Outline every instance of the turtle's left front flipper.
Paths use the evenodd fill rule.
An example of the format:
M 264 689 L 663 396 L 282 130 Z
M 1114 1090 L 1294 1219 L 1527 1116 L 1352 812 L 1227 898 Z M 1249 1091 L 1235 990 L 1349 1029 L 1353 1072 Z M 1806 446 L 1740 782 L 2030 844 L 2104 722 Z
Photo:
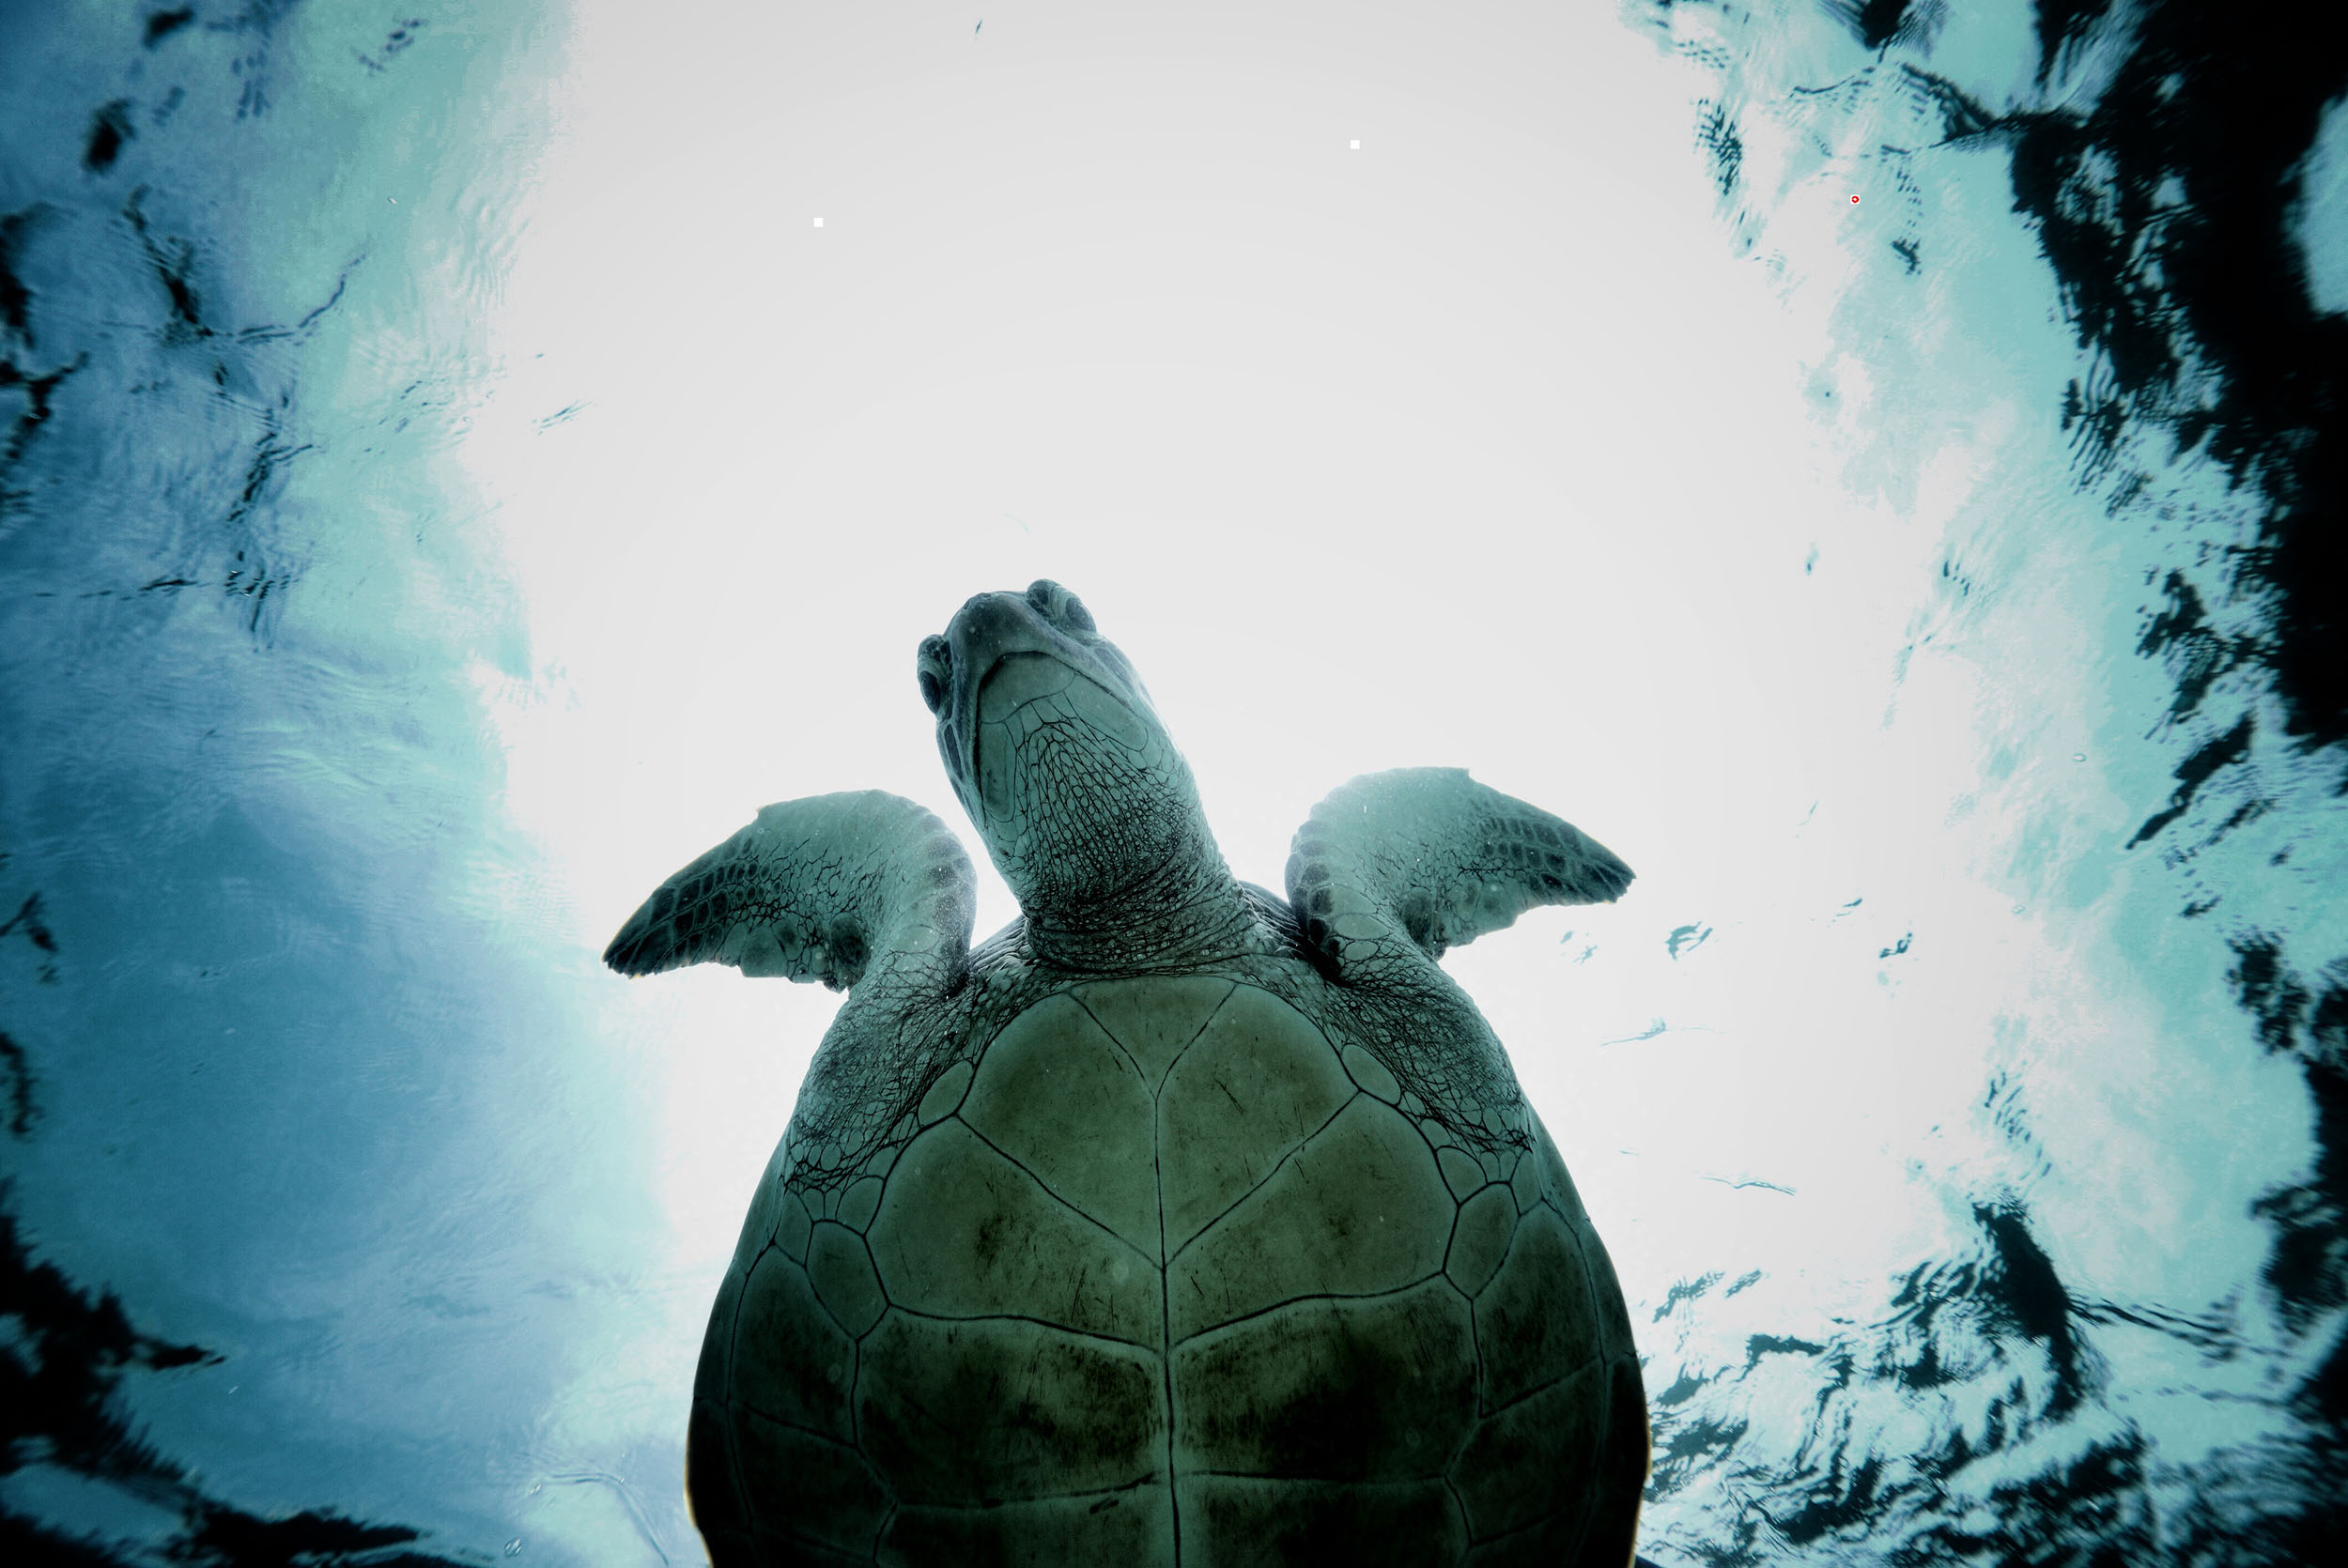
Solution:
M 1542 905 L 1614 901 L 1629 884 L 1633 873 L 1619 858 L 1558 818 L 1472 780 L 1464 770 L 1427 768 L 1370 774 L 1344 784 L 1316 807 L 1295 838 L 1286 875 L 1289 898 L 1311 945 L 1336 968 L 1339 981 L 1370 978 L 1381 971 L 1439 959 L 1445 950 L 1508 925 L 1526 910 Z
M 765 807 L 751 823 L 671 877 L 630 917 L 604 953 L 606 964 L 625 975 L 641 976 L 700 962 L 733 964 L 750 976 L 781 976 L 842 991 L 882 974 L 938 988 L 952 985 L 966 958 L 976 899 L 971 865 L 958 840 L 935 815 L 911 801 L 882 792 L 857 792 L 794 800 Z

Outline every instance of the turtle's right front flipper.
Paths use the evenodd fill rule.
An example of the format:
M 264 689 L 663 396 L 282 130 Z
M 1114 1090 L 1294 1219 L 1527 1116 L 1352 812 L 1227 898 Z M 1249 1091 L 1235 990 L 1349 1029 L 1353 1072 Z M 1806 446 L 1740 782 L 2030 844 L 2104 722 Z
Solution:
M 959 841 L 935 815 L 911 801 L 882 792 L 857 792 L 805 798 L 767 806 L 750 824 L 670 878 L 628 919 L 603 955 L 606 964 L 625 975 L 641 976 L 700 962 L 730 963 L 749 976 L 781 976 L 844 991 L 873 972 L 950 987 L 966 960 L 975 903 L 973 869 Z

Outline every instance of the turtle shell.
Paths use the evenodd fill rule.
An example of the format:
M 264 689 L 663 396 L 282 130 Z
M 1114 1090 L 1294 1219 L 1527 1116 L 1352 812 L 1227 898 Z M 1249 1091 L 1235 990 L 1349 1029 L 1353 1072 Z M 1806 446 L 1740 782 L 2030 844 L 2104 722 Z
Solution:
M 823 1195 L 791 1187 L 778 1150 L 717 1303 L 697 1382 L 687 1466 L 695 1514 L 718 1565 L 790 1562 L 1239 1563 L 1343 1560 L 1451 1563 L 1623 1561 L 1646 1450 L 1645 1407 L 1620 1291 L 1553 1145 L 1536 1122 L 1531 1150 L 1475 1156 L 1402 1113 L 1396 1077 L 1372 1054 L 1244 977 L 1196 974 L 1079 983 L 1030 1006 L 930 1088 L 909 1136 L 874 1156 L 855 1183 Z

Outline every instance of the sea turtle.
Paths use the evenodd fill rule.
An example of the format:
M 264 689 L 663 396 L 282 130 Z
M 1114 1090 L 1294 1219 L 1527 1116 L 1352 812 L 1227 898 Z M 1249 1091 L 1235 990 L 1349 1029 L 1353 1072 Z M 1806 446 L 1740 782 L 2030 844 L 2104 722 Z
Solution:
M 1209 830 L 1192 777 L 1133 668 L 1072 593 L 1048 581 L 972 599 L 918 651 L 918 679 L 951 782 L 1023 915 L 972 949 L 973 870 L 953 833 L 914 802 L 875 791 L 785 801 L 671 878 L 628 919 L 604 957 L 631 976 L 706 961 L 847 990 L 754 1199 L 704 1340 L 688 1426 L 688 1497 L 716 1565 L 789 1563 L 1247 1564 L 1313 1562 L 1624 1564 L 1630 1556 L 1649 1444 L 1642 1381 L 1615 1275 L 1553 1143 L 1523 1099 L 1499 1041 L 1436 960 L 1535 905 L 1614 899 L 1632 873 L 1571 825 L 1450 770 L 1409 769 L 1357 777 L 1319 804 L 1294 839 L 1285 899 L 1233 879 Z

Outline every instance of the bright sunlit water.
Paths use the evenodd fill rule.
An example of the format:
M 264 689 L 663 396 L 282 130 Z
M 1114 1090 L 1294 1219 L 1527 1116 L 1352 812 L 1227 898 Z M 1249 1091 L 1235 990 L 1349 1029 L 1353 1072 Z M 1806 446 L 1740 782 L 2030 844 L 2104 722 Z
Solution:
M 1145 673 L 1239 876 L 1273 886 L 1312 802 L 1361 771 L 1451 764 L 1574 821 L 1640 873 L 1618 906 L 1537 913 L 1451 957 L 1568 1161 L 1630 1298 L 1657 1434 L 1642 1553 L 1657 1562 L 2290 1561 L 2339 1503 L 2348 1255 L 2324 1063 L 2348 1057 L 2340 752 L 2277 669 L 2304 628 L 2224 574 L 2273 520 L 2272 477 L 2175 422 L 2232 404 L 2183 328 L 2175 401 L 2150 412 L 2080 341 L 2100 285 L 2048 261 L 2051 239 L 2139 198 L 2183 223 L 2216 197 L 2095 163 L 2031 208 L 2030 126 L 2082 121 L 2146 69 L 2098 7 L 1345 6 L 419 5 L 413 14 L 270 4 L 144 10 L 92 3 L 0 13 L 0 1016 L 8 1112 L 0 1540 L 87 1542 L 93 1561 L 384 1561 L 699 1562 L 679 1484 L 693 1356 L 746 1204 L 838 997 L 712 968 L 626 983 L 595 955 L 647 892 L 770 800 L 870 787 L 911 796 L 965 830 L 913 682 L 913 649 L 974 592 L 1064 581 Z M 2348 115 L 2309 112 L 2288 210 L 2290 306 L 2336 334 L 2348 296 Z M 981 934 L 1016 913 L 982 868 Z

